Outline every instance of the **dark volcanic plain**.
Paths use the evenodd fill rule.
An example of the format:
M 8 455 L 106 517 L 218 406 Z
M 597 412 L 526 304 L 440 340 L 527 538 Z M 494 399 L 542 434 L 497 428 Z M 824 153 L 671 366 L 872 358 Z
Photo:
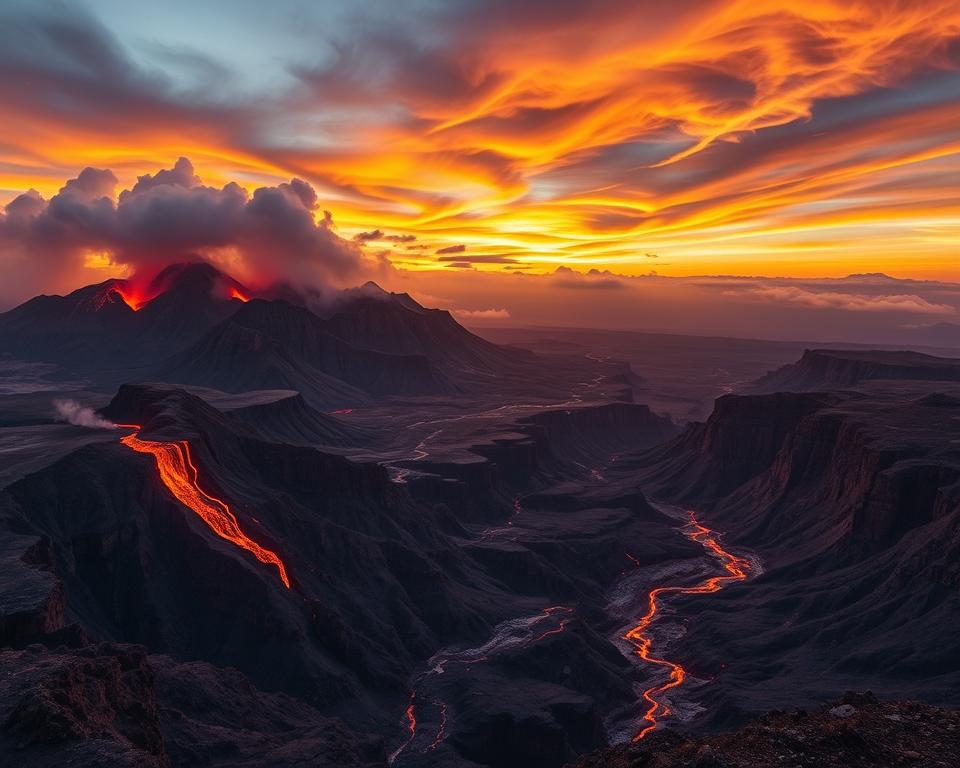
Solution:
M 369 284 L 321 307 L 287 298 L 241 300 L 242 286 L 205 265 L 179 265 L 162 274 L 163 292 L 135 311 L 123 300 L 124 281 L 111 281 L 61 297 L 40 297 L 0 316 L 0 373 L 0 758 L 9 765 L 296 766 L 540 766 L 628 764 L 640 751 L 596 752 L 639 733 L 650 705 L 642 695 L 666 680 L 665 666 L 641 660 L 623 636 L 642 620 L 654 587 L 691 587 L 724 573 L 718 550 L 744 563 L 745 579 L 722 581 L 716 591 L 666 595 L 648 631 L 652 654 L 683 667 L 683 683 L 655 695 L 659 728 L 641 743 L 655 765 L 692 765 L 742 738 L 765 739 L 763 729 L 703 737 L 775 709 L 812 708 L 849 690 L 872 690 L 881 700 L 918 699 L 947 709 L 960 704 L 960 360 L 891 350 L 823 350 L 740 340 L 686 340 L 683 355 L 668 335 L 640 342 L 612 335 L 601 345 L 583 337 L 501 345 L 467 332 L 448 314 Z M 937 735 L 957 718 L 950 712 L 860 698 L 857 718 L 924 715 Z M 912 764 L 939 765 L 929 752 L 881 740 L 875 755 L 888 748 Z M 804 739 L 839 729 L 829 713 L 804 722 Z M 717 551 L 691 535 L 688 510 L 709 530 Z M 247 547 L 196 510 L 237 523 Z M 687 736 L 729 741 L 680 743 Z

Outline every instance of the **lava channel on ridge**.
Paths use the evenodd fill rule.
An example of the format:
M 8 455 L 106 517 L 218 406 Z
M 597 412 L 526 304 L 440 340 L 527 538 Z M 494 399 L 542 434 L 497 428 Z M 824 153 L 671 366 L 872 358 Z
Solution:
M 289 590 L 291 586 L 284 564 L 274 552 L 263 547 L 243 533 L 236 517 L 227 503 L 203 491 L 199 486 L 198 471 L 192 460 L 188 442 L 184 440 L 172 442 L 143 440 L 138 437 L 141 426 L 123 423 L 117 427 L 135 430 L 120 441 L 136 452 L 152 454 L 156 461 L 161 481 L 176 499 L 194 511 L 216 535 L 252 553 L 259 561 L 277 567 L 281 581 Z

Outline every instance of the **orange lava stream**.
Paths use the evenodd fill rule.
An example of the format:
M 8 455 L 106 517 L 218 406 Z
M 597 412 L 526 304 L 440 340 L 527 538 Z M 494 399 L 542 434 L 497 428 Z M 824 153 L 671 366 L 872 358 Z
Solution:
M 241 291 L 235 286 L 232 286 L 230 290 L 230 298 L 237 299 L 244 303 L 248 302 L 251 298 L 245 294 Z
M 669 669 L 669 676 L 666 682 L 650 687 L 643 692 L 643 698 L 649 705 L 643 719 L 647 724 L 634 737 L 635 741 L 641 740 L 656 728 L 659 720 L 670 714 L 670 709 L 655 698 L 661 694 L 682 684 L 687 676 L 684 668 L 676 662 L 652 656 L 650 652 L 652 639 L 646 632 L 657 616 L 659 598 L 663 595 L 672 593 L 687 594 L 706 594 L 718 591 L 726 584 L 747 579 L 752 569 L 750 562 L 723 549 L 712 531 L 699 523 L 692 512 L 688 512 L 690 520 L 684 532 L 687 537 L 701 545 L 720 560 L 726 574 L 711 577 L 697 585 L 689 587 L 665 586 L 655 588 L 648 593 L 648 609 L 639 622 L 622 637 L 634 645 L 638 657 L 645 661 Z
M 278 569 L 280 578 L 288 590 L 291 586 L 284 564 L 275 553 L 262 547 L 243 533 L 235 516 L 226 502 L 212 496 L 201 489 L 198 483 L 198 471 L 191 458 L 188 441 L 166 442 L 141 440 L 138 436 L 140 425 L 117 425 L 121 427 L 133 429 L 132 433 L 122 438 L 121 442 L 135 451 L 152 454 L 156 461 L 161 481 L 178 501 L 191 509 L 219 536 L 250 552 L 263 563 L 275 565 Z
M 417 723 L 415 709 L 416 692 L 411 694 L 405 714 L 407 721 L 406 727 L 409 733 L 407 737 L 394 752 L 388 756 L 388 764 L 392 764 L 396 759 L 412 741 L 416 735 L 417 729 Z

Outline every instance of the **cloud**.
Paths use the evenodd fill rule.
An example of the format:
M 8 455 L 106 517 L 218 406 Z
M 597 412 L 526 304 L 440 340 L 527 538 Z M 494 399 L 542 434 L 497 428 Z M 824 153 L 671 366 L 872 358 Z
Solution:
M 441 256 L 437 258 L 437 262 L 455 262 L 474 263 L 497 264 L 513 264 L 518 263 L 516 259 L 510 257 L 499 255 L 471 255 L 467 256 Z
M 381 239 L 385 239 L 383 233 L 379 228 L 371 231 L 363 232 L 354 235 L 353 240 L 362 243 L 380 240 Z
M 744 295 L 767 302 L 780 302 L 818 309 L 841 310 L 851 312 L 872 312 L 879 313 L 890 312 L 920 314 L 933 314 L 950 315 L 957 314 L 957 310 L 950 305 L 933 303 L 916 294 L 901 294 L 867 295 L 849 292 L 831 291 L 815 291 L 800 287 L 778 286 L 751 286 L 742 291 L 730 290 L 724 291 L 728 295 Z
M 319 213 L 317 197 L 313 187 L 300 179 L 254 190 L 251 194 L 232 181 L 219 188 L 202 185 L 189 160 L 181 157 L 173 167 L 140 177 L 134 186 L 114 198 L 117 179 L 110 170 L 86 168 L 47 202 L 31 191 L 14 199 L 0 216 L 0 253 L 7 268 L 22 278 L 2 298 L 26 298 L 51 284 L 57 288 L 77 280 L 86 259 L 93 252 L 138 272 L 155 272 L 171 262 L 201 258 L 221 265 L 255 288 L 282 282 L 316 289 L 346 284 L 384 266 L 384 261 L 364 256 L 357 246 L 336 235 L 329 212 Z
M 401 235 L 386 235 L 382 238 L 387 241 L 399 243 L 407 243 L 415 241 L 418 238 L 414 235 L 410 234 L 405 234 Z
M 466 251 L 466 246 L 463 244 L 458 244 L 440 248 L 435 251 L 436 254 L 451 254 L 462 253 Z
M 510 317 L 510 313 L 507 309 L 499 308 L 489 308 L 491 309 L 473 310 L 468 310 L 458 309 L 454 311 L 455 315 L 466 320 L 474 320 L 479 319 L 483 320 L 494 319 L 506 319 Z
M 552 283 L 555 287 L 566 289 L 583 290 L 618 290 L 627 286 L 623 278 L 605 270 L 592 269 L 585 273 L 579 272 L 566 267 L 558 267 L 553 274 Z
M 167 160 L 170 146 L 188 146 L 208 185 L 220 190 L 233 178 L 249 188 L 296 176 L 337 201 L 339 217 L 374 222 L 385 231 L 415 231 L 491 254 L 509 255 L 542 270 L 588 255 L 590 264 L 618 265 L 659 251 L 688 273 L 726 263 L 731 271 L 810 272 L 804 261 L 947 276 L 955 262 L 960 66 L 960 5 L 942 0 L 867 2 L 793 4 L 787 12 L 775 4 L 688 0 L 662 5 L 627 0 L 421 3 L 401 14 L 369 4 L 346 16 L 308 3 L 297 24 L 323 35 L 291 35 L 282 12 L 251 22 L 247 7 L 233 9 L 231 24 L 256 30 L 258 46 L 214 46 L 199 56 L 178 41 L 175 24 L 157 25 L 157 40 L 124 39 L 122 19 L 82 11 L 82 4 L 0 3 L 0 170 L 3 199 L 31 187 L 52 198 L 61 180 L 95 157 L 133 191 L 204 186 L 183 167 L 131 181 Z M 407 243 L 407 235 L 385 236 L 385 242 Z

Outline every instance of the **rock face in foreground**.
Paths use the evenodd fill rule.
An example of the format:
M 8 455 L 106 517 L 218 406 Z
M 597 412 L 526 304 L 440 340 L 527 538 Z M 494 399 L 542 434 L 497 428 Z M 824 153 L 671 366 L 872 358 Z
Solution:
M 54 652 L 35 644 L 22 651 L 0 650 L 0 764 L 28 768 L 68 765 L 94 768 L 107 765 L 158 768 L 193 765 L 220 766 L 262 765 L 283 768 L 305 765 L 361 768 L 387 765 L 382 741 L 350 731 L 344 724 L 289 696 L 260 692 L 239 672 L 199 662 L 182 663 L 165 656 L 148 656 L 142 647 L 104 643 L 72 649 L 61 647 Z
M 911 766 L 917 768 L 947 768 L 955 765 L 960 744 L 960 711 L 942 709 L 911 701 L 880 702 L 870 694 L 848 693 L 840 700 L 825 705 L 816 712 L 772 712 L 732 732 L 696 739 L 685 739 L 671 731 L 656 732 L 640 743 L 620 746 L 595 753 L 573 764 L 577 768 L 781 768 L 785 766 L 842 766 L 846 768 L 884 766 Z

